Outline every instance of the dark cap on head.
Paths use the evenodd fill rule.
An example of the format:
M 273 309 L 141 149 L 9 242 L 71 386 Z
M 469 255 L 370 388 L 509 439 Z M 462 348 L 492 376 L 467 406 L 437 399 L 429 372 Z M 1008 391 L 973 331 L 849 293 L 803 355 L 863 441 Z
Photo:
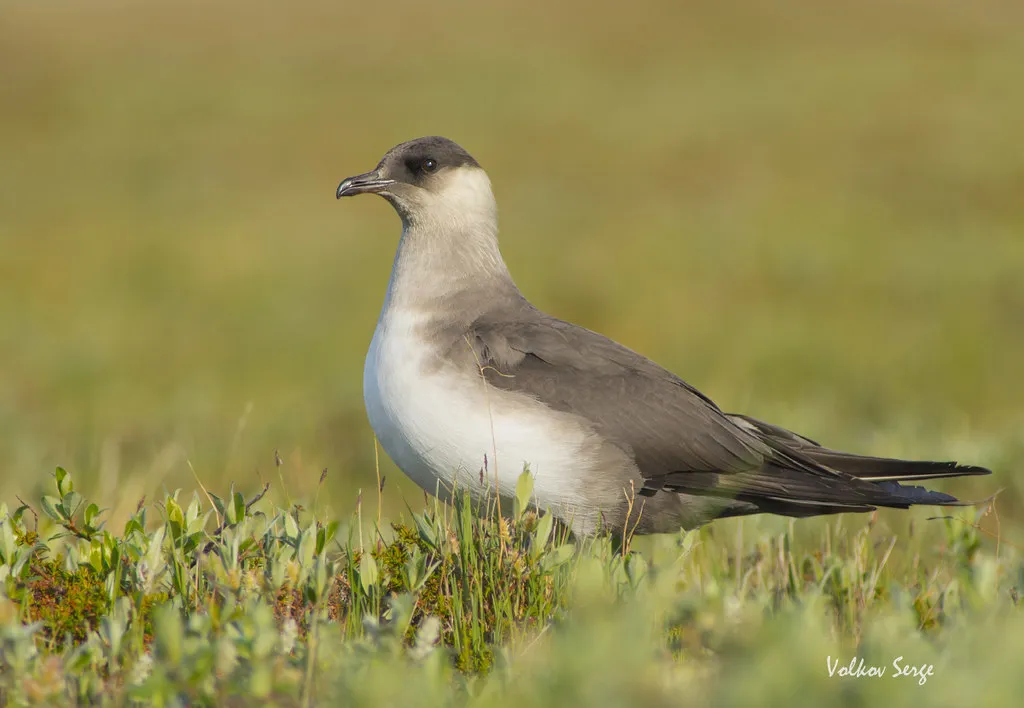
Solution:
M 464 149 L 453 141 L 441 136 L 429 136 L 412 140 L 398 145 L 388 151 L 382 160 L 381 164 L 398 159 L 404 162 L 411 168 L 417 165 L 424 160 L 431 159 L 438 163 L 438 167 L 456 167 L 467 166 L 480 167 L 476 160 Z
M 479 168 L 479 163 L 465 150 L 455 142 L 440 136 L 428 136 L 401 143 L 388 151 L 373 171 L 344 180 L 337 189 L 336 197 L 349 196 L 368 192 L 375 193 L 385 191 L 392 185 L 404 184 L 419 187 L 427 187 L 435 174 L 444 170 L 468 166 Z

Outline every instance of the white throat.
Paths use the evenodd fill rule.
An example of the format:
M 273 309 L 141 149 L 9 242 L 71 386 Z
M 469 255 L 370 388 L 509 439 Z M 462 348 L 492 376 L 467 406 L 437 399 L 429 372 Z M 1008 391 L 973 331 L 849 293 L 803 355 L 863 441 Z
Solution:
M 517 292 L 499 250 L 496 202 L 486 172 L 478 167 L 459 167 L 443 175 L 442 186 L 431 191 L 421 190 L 394 198 L 392 202 L 402 218 L 403 228 L 381 316 L 390 308 L 410 308 L 455 297 L 467 291 L 495 288 Z

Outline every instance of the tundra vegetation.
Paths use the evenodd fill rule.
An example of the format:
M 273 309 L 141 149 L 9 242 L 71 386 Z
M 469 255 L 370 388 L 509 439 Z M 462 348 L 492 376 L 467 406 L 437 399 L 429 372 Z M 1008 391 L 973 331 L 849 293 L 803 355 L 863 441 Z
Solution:
M 1018 662 L 1024 620 L 1018 605 L 1024 569 L 1016 549 L 989 536 L 984 520 L 996 515 L 995 502 L 925 522 L 901 536 L 875 522 L 847 525 L 842 518 L 821 527 L 821 538 L 806 538 L 789 526 L 770 534 L 749 519 L 724 535 L 713 526 L 672 537 L 637 539 L 619 533 L 574 540 L 550 515 L 531 506 L 532 477 L 524 470 L 511 510 L 457 494 L 451 507 L 435 503 L 383 528 L 356 515 L 339 523 L 298 506 L 276 507 L 232 489 L 222 497 L 205 490 L 183 500 L 174 492 L 151 504 L 141 501 L 122 529 L 108 530 L 103 510 L 76 491 L 70 473 L 58 467 L 50 492 L 36 504 L 0 505 L 0 699 L 12 705 L 252 705 L 497 705 L 792 705 L 795 696 L 809 704 L 865 705 L 880 699 L 894 705 L 1009 705 L 1023 685 Z

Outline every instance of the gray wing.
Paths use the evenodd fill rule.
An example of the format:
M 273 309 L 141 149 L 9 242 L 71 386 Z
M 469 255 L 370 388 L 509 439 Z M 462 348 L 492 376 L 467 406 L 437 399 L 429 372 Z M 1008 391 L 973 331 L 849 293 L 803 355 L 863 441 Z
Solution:
M 640 355 L 593 331 L 540 314 L 528 320 L 494 322 L 478 321 L 471 332 L 488 383 L 498 388 L 529 394 L 554 409 L 578 414 L 590 421 L 605 438 L 631 452 L 645 478 L 681 469 L 697 471 L 741 471 L 759 468 L 771 451 L 758 437 L 734 425 L 714 403 L 680 379 Z
M 474 323 L 467 334 L 487 381 L 495 387 L 530 395 L 554 409 L 575 413 L 590 421 L 600 435 L 630 453 L 645 480 L 644 494 L 662 490 L 733 499 L 739 502 L 736 513 L 771 512 L 799 516 L 846 511 L 871 510 L 876 505 L 906 507 L 913 503 L 951 503 L 954 498 L 917 487 L 903 487 L 887 480 L 977 473 L 951 463 L 914 463 L 858 457 L 821 448 L 812 440 L 750 418 L 723 413 L 712 401 L 684 381 L 648 359 L 599 334 L 530 309 L 513 317 L 482 317 Z M 837 463 L 848 463 L 858 470 L 884 461 L 888 474 L 859 475 Z M 925 476 L 926 468 L 906 470 L 906 464 L 926 466 L 934 472 Z

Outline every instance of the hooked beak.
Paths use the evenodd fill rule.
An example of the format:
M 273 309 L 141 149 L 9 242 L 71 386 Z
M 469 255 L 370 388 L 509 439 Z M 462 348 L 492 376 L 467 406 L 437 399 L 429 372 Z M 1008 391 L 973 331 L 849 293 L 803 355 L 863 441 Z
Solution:
M 380 177 L 378 170 L 347 178 L 340 183 L 336 192 L 336 198 L 340 199 L 341 197 L 352 196 L 365 193 L 378 193 L 384 190 L 388 186 L 394 183 L 394 180 Z

